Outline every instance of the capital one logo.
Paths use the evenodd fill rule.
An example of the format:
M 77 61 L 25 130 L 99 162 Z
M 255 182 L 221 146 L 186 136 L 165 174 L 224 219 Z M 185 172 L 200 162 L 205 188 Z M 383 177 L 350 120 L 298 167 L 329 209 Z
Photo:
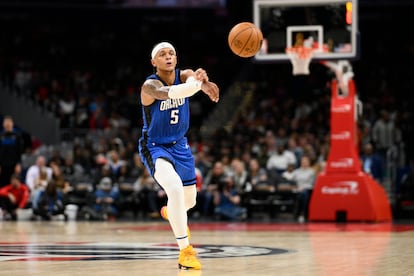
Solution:
M 332 161 L 329 163 L 330 167 L 335 168 L 351 168 L 353 165 L 353 159 L 351 158 L 341 158 L 336 161 Z
M 346 140 L 350 139 L 350 135 L 351 136 L 349 131 L 344 131 L 340 132 L 334 133 L 331 134 L 331 138 L 334 140 Z
M 341 182 L 336 182 L 331 185 L 333 186 L 323 186 L 321 189 L 321 193 L 323 194 L 327 194 L 334 195 L 332 194 L 347 195 L 355 195 L 359 193 L 358 186 L 358 182 L 354 181 L 339 181 Z
M 341 104 L 343 105 L 333 106 L 331 111 L 337 113 L 345 113 L 351 111 L 351 104 Z

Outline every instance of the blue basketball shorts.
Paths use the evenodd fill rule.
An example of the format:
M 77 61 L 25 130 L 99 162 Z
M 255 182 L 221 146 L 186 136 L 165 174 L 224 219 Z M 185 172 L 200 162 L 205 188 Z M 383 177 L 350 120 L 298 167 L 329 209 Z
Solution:
M 192 154 L 190 146 L 188 144 L 187 138 L 183 138 L 170 144 L 163 144 L 149 143 L 145 138 L 140 138 L 138 147 L 142 162 L 145 166 L 151 175 L 154 176 L 155 170 L 155 162 L 158 158 L 162 158 L 170 162 L 173 166 L 180 177 L 182 181 L 184 186 L 195 185 L 196 183 L 195 167 L 194 158 Z

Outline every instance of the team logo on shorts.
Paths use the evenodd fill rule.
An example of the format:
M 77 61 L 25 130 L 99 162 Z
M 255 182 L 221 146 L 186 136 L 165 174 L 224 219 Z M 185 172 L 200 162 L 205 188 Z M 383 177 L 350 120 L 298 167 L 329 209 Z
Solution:
M 38 244 L 26 243 L 22 244 L 8 243 L 4 243 L 0 245 L 0 261 L 53 261 L 96 260 L 114 260 L 161 259 L 176 259 L 179 252 L 175 244 L 133 243 L 58 243 Z M 258 256 L 272 255 L 293 252 L 289 250 L 275 248 L 248 246 L 222 245 L 193 245 L 201 258 L 224 258 L 235 257 Z

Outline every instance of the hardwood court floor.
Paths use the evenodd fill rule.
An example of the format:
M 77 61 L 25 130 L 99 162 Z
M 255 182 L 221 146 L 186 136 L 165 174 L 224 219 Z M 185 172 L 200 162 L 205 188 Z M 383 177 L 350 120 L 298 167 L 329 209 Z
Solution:
M 26 221 L 8 222 L 0 221 L 0 275 L 128 275 L 184 275 L 188 276 L 197 275 L 211 276 L 226 275 L 407 275 L 414 275 L 414 224 L 376 223 L 372 224 L 358 223 L 337 224 L 333 223 L 310 223 L 304 224 L 286 223 L 191 223 L 191 240 L 198 253 L 203 266 L 203 271 L 178 271 L 177 266 L 178 251 L 168 223 L 163 221 L 149 222 L 82 222 L 68 221 L 34 222 Z

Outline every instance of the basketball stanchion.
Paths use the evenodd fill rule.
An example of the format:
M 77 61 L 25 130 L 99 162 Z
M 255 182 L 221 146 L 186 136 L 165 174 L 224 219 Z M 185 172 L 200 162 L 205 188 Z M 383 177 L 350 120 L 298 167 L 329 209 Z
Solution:
M 317 175 L 309 205 L 309 221 L 335 221 L 339 222 L 354 221 L 367 221 L 376 222 L 392 220 L 391 206 L 384 188 L 371 176 L 363 171 L 359 157 L 359 153 L 356 124 L 359 105 L 355 84 L 352 78 L 354 74 L 349 61 L 345 60 L 325 61 L 321 62 L 335 73 L 336 79 L 332 80 L 331 89 L 330 134 L 330 147 L 325 170 Z

